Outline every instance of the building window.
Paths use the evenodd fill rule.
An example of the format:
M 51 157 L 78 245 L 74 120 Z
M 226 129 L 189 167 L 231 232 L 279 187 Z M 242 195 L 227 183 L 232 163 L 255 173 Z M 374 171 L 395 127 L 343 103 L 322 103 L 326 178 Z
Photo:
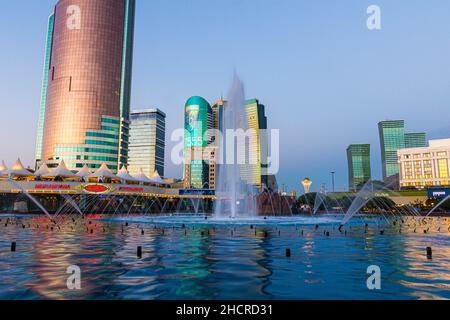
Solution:
M 439 176 L 441 178 L 449 178 L 448 169 L 448 163 L 447 159 L 440 159 L 438 160 Z

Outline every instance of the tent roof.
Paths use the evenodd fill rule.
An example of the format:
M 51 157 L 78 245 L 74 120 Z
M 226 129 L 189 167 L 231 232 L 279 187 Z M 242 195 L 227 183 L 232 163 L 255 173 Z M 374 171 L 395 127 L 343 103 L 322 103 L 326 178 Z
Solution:
M 69 170 L 65 164 L 64 160 L 61 160 L 61 161 L 58 167 L 54 170 L 49 173 L 41 176 L 44 177 L 52 177 L 71 178 L 75 178 L 78 176 Z
M 35 173 L 36 176 L 41 176 L 49 174 L 53 171 L 52 170 L 51 171 L 45 162 L 44 164 L 42 164 L 40 168 Z
M 8 169 L 4 161 L 2 161 L 2 163 L 0 165 L 0 175 L 6 175 L 8 172 L 7 173 Z
M 29 171 L 25 169 L 20 159 L 18 159 L 14 165 L 8 170 L 7 171 L 8 174 L 12 176 L 18 176 L 31 177 L 35 175 Z
M 151 179 L 151 180 L 153 183 L 167 185 L 168 183 L 162 179 L 158 172 L 159 171 L 155 171 Z
M 145 183 L 150 183 L 154 182 L 150 179 L 144 174 L 142 169 L 140 169 L 140 171 L 138 175 L 134 176 L 137 181 Z
M 125 181 L 137 181 L 134 177 L 130 175 L 128 170 L 127 170 L 125 166 L 122 166 L 122 168 L 117 175 L 117 177 Z
M 77 173 L 77 176 L 83 178 L 87 177 L 93 173 L 89 170 L 89 168 L 87 164 L 85 164 L 81 170 Z
M 89 175 L 88 178 L 100 178 L 100 177 L 113 179 L 117 179 L 119 178 L 115 175 L 113 173 L 107 166 L 104 162 L 99 169 L 94 173 Z

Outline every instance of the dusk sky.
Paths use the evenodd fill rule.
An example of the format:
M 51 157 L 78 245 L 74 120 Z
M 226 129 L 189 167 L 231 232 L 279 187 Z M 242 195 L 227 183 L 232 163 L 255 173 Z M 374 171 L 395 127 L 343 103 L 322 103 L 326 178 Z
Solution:
M 330 171 L 336 170 L 336 189 L 341 190 L 348 188 L 346 149 L 350 143 L 370 143 L 372 147 L 372 176 L 378 180 L 381 176 L 380 149 L 376 123 L 386 119 L 405 119 L 407 131 L 426 131 L 429 138 L 450 138 L 450 2 L 446 0 L 370 0 L 308 0 L 137 0 L 137 9 L 133 77 L 132 110 L 157 107 L 167 113 L 167 140 L 166 177 L 182 177 L 182 168 L 170 164 L 170 133 L 183 125 L 184 103 L 190 96 L 199 95 L 212 102 L 227 94 L 236 70 L 245 84 L 247 98 L 257 98 L 265 105 L 270 129 L 281 129 L 281 169 L 278 175 L 278 185 L 300 190 L 300 180 L 310 176 L 315 191 L 325 182 L 330 188 Z M 2 1 L 0 32 L 3 45 L 0 55 L 1 70 L 0 83 L 2 101 L 0 134 L 2 138 L 0 157 L 10 166 L 19 155 L 26 165 L 33 166 L 47 22 L 56 0 Z M 369 31 L 366 25 L 368 5 L 381 6 L 382 31 Z

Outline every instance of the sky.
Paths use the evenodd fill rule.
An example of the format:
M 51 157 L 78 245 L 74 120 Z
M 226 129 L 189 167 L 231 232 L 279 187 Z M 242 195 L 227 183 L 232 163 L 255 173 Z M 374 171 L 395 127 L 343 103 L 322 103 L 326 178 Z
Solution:
M 227 94 L 235 71 L 245 84 L 247 98 L 257 98 L 266 106 L 269 128 L 280 130 L 280 170 L 277 176 L 280 187 L 300 190 L 303 177 L 310 177 L 315 191 L 325 184 L 330 189 L 332 171 L 336 171 L 336 190 L 345 190 L 348 186 L 346 147 L 353 143 L 371 143 L 372 173 L 374 179 L 381 179 L 381 164 L 377 122 L 388 119 L 405 119 L 407 131 L 426 131 L 429 138 L 450 138 L 450 2 L 446 0 L 326 0 L 137 0 L 137 7 L 132 96 L 132 110 L 157 107 L 167 113 L 167 140 L 166 177 L 182 177 L 182 168 L 170 163 L 170 151 L 174 144 L 170 140 L 170 133 L 183 125 L 184 105 L 189 96 L 200 95 L 212 102 Z M 0 27 L 2 46 L 0 51 L 1 139 L 0 157 L 10 165 L 20 156 L 25 165 L 33 165 L 43 66 L 47 20 L 57 0 L 39 0 L 9 1 L 2 0 Z M 367 30 L 367 7 L 374 4 L 381 8 L 381 30 Z

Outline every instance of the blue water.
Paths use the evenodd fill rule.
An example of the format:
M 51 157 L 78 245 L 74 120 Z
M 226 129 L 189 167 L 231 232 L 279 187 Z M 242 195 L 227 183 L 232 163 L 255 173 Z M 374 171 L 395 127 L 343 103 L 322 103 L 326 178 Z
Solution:
M 445 299 L 450 298 L 450 219 L 430 220 L 426 226 L 421 226 L 417 220 L 404 218 L 405 222 L 399 234 L 399 219 L 396 225 L 377 218 L 357 217 L 341 233 L 338 228 L 341 217 L 325 216 L 318 218 L 277 218 L 231 221 L 205 219 L 201 217 L 108 217 L 94 216 L 84 220 L 67 218 L 57 226 L 53 225 L 44 217 L 9 216 L 0 216 L 0 299 Z M 367 287 L 367 267 L 377 264 L 381 269 L 381 290 L 370 291 Z M 81 268 L 81 290 L 68 290 L 66 269 L 74 264 Z M 428 246 L 433 247 L 433 260 L 427 259 L 426 250 Z M 136 257 L 137 246 L 143 246 L 142 259 Z M 10 250 L 12 240 L 17 242 L 17 252 Z M 292 257 L 285 257 L 286 248 L 291 248 Z M 369 225 L 366 233 L 364 223 Z M 427 234 L 422 231 L 430 228 Z M 8 217 L 10 222 L 5 226 Z

